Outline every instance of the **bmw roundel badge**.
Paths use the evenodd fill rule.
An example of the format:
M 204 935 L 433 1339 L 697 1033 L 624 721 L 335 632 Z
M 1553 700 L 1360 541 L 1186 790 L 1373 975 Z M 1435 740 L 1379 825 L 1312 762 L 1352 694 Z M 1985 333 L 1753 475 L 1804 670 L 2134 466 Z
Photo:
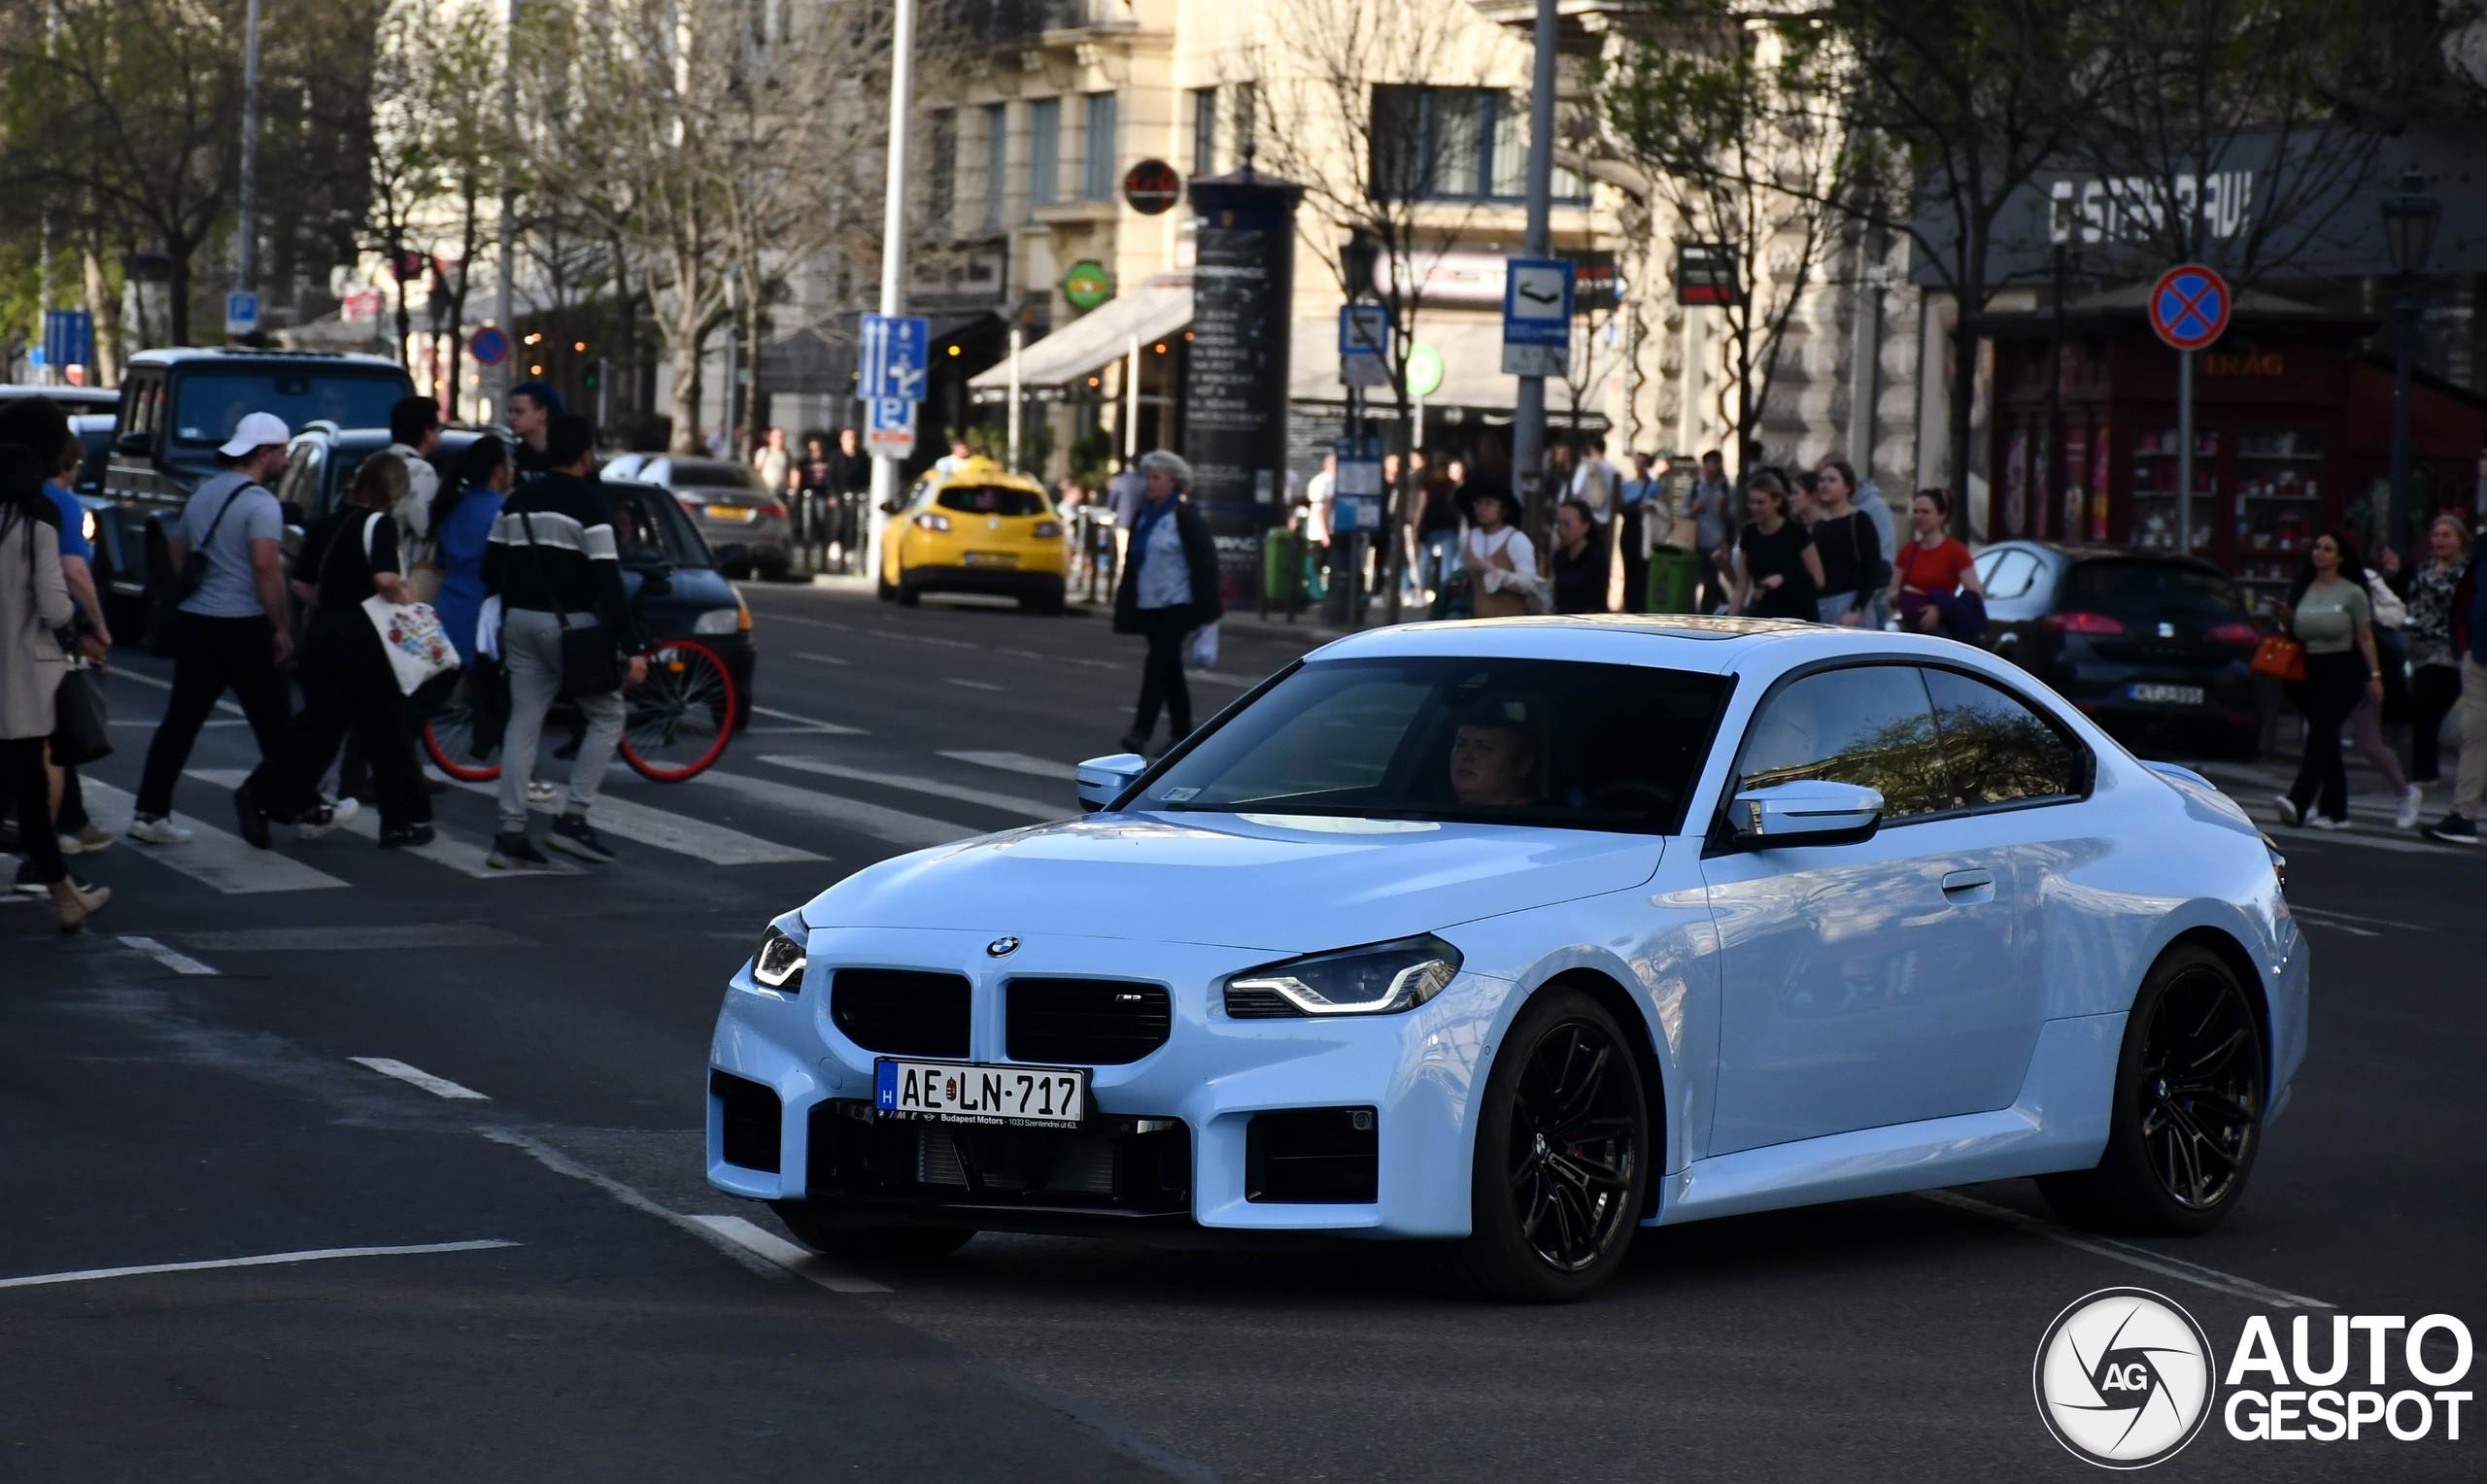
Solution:
M 1004 936 L 993 941 L 987 945 L 986 951 L 989 956 L 996 958 L 1005 957 L 1015 952 L 1020 945 L 1020 940 L 1014 936 Z

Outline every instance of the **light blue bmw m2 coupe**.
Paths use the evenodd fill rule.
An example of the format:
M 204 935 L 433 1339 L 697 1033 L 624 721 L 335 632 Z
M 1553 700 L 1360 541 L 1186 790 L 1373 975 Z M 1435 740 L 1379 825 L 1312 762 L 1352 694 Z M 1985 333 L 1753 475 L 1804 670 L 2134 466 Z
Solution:
M 1111 756 L 1078 769 L 1081 817 L 903 855 L 860 871 L 776 920 L 725 994 L 709 1069 L 708 1176 L 722 1192 L 768 1202 L 801 1238 L 828 1252 L 941 1255 L 981 1230 L 1237 1242 L 1312 1234 L 1410 1242 L 1459 1287 L 1507 1298 L 1577 1298 L 1616 1271 L 1638 1227 L 2025 1175 L 2067 1220 L 2145 1231 L 2201 1232 L 2234 1207 L 2305 1047 L 2308 955 L 2283 895 L 2284 863 L 2242 810 L 2195 773 L 2134 757 L 2007 662 L 1944 640 L 1756 620 L 1586 617 L 1413 624 L 1343 639 L 1269 679 L 1158 761 Z

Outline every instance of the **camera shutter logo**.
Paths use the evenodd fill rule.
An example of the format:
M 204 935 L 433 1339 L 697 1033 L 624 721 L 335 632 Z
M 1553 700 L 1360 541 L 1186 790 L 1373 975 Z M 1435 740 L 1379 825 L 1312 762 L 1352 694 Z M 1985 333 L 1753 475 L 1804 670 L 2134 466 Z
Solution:
M 2179 1452 L 2198 1434 L 2212 1410 L 2216 1387 L 2208 1335 L 2187 1311 L 2164 1297 L 2143 1289 L 2114 1288 L 2088 1294 L 2059 1314 L 2040 1342 L 2033 1366 L 2033 1388 L 2041 1416 L 2057 1440 L 2077 1457 L 2105 1468 L 2135 1469 L 2158 1464 Z

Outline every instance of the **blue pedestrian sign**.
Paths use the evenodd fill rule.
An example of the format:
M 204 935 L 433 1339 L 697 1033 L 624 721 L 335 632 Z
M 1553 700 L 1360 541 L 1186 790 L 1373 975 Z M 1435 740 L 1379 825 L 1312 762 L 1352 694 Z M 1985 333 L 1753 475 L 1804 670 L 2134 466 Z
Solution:
M 231 292 L 226 297 L 225 321 L 225 333 L 235 335 L 247 334 L 256 329 L 258 320 L 258 300 L 256 293 L 244 292 Z
M 865 450 L 869 455 L 903 459 L 911 455 L 915 443 L 917 399 L 903 397 L 866 397 Z
M 919 317 L 887 317 L 868 314 L 862 317 L 858 394 L 868 399 L 898 399 L 911 402 L 925 399 L 929 355 L 929 323 Z
M 2197 264 L 2185 264 L 2169 269 L 2156 282 L 2147 304 L 2153 329 L 2166 345 L 2181 352 L 2199 351 L 2216 341 L 2228 325 L 2232 305 L 2231 292 L 2223 278 L 2212 269 Z
M 1566 374 L 1573 317 L 1574 265 L 1569 260 L 1514 258 L 1507 261 L 1503 333 L 1503 372 L 1510 375 L 1547 377 Z
M 1375 304 L 1347 304 L 1341 307 L 1339 324 L 1340 382 L 1345 386 L 1356 388 L 1381 387 L 1388 384 L 1385 351 L 1389 341 L 1390 320 L 1386 306 Z
M 93 339 L 92 315 L 85 311 L 47 310 L 44 317 L 43 366 L 62 371 L 71 366 L 87 366 L 92 364 Z

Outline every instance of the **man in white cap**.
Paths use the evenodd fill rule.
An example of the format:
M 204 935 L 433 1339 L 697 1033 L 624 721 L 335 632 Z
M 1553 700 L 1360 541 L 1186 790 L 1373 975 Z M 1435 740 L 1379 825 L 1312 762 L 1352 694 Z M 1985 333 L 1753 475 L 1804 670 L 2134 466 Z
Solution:
M 142 843 L 165 845 L 187 842 L 192 832 L 171 822 L 173 793 L 201 727 L 227 689 L 233 690 L 265 758 L 282 747 L 290 707 L 284 669 L 293 651 L 281 550 L 284 519 L 280 503 L 263 485 L 285 466 L 290 431 L 282 418 L 256 411 L 241 418 L 231 437 L 216 451 L 222 471 L 204 482 L 188 500 L 169 543 L 170 566 L 180 592 L 172 695 L 149 749 L 129 834 Z M 297 819 L 307 832 L 323 832 L 353 813 L 322 806 L 317 819 Z

